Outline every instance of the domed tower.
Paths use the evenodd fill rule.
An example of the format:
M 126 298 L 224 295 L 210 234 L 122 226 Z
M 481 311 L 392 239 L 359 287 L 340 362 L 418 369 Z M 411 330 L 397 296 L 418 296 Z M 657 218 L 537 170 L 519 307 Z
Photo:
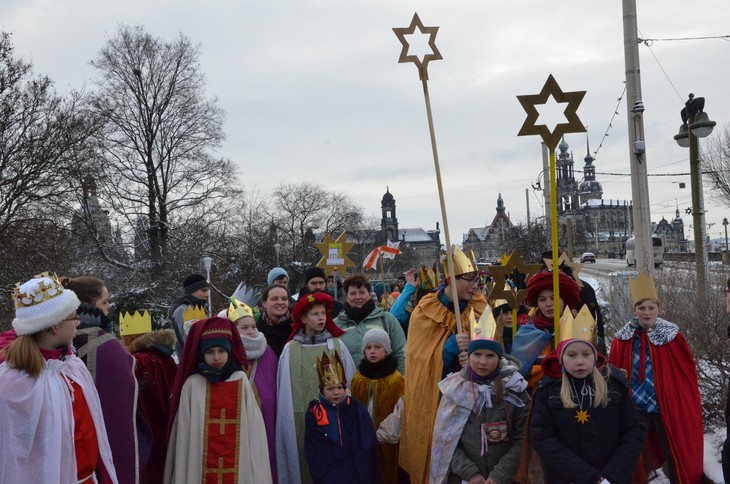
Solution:
M 557 206 L 557 211 L 561 214 L 567 211 L 575 211 L 578 207 L 578 187 L 574 175 L 574 162 L 572 153 L 568 153 L 569 147 L 563 136 L 563 138 L 558 146 L 559 152 L 556 162 Z
M 396 205 L 394 197 L 389 191 L 389 187 L 386 187 L 386 192 L 383 196 L 381 202 L 382 217 L 381 222 L 381 230 L 383 235 L 387 240 L 394 241 L 398 241 L 398 222 L 396 216 Z
M 584 168 L 584 177 L 578 188 L 580 204 L 584 204 L 588 200 L 594 199 L 598 200 L 602 199 L 602 185 L 596 180 L 595 173 L 595 168 L 593 163 L 596 159 L 591 156 L 588 138 L 586 135 L 587 154 L 584 159 L 585 163 Z

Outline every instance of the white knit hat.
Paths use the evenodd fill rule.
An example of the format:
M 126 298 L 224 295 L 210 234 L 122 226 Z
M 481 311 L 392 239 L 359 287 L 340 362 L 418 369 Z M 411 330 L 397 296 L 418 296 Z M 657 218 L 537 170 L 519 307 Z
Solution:
M 17 284 L 14 290 L 15 318 L 12 323 L 14 329 L 17 335 L 31 335 L 51 327 L 63 321 L 65 317 L 76 310 L 81 303 L 74 292 L 68 289 L 64 289 L 59 280 L 54 276 L 44 273 L 35 277 L 21 285 Z
M 392 352 L 390 339 L 388 333 L 382 329 L 375 328 L 367 331 L 363 337 L 362 343 L 362 347 L 363 353 L 369 343 L 377 343 L 381 345 L 385 349 L 386 355 L 390 354 Z

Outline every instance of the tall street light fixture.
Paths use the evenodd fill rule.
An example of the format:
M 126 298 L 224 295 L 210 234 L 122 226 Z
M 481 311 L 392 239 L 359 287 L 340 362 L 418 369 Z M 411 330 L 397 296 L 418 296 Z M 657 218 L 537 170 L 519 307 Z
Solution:
M 679 132 L 674 137 L 678 145 L 684 148 L 689 148 L 690 170 L 690 181 L 691 189 L 696 268 L 698 281 L 698 292 L 702 298 L 706 297 L 707 281 L 706 277 L 707 257 L 705 249 L 705 219 L 704 202 L 702 194 L 702 183 L 699 154 L 698 137 L 707 137 L 712 131 L 716 123 L 710 120 L 704 109 L 705 101 L 703 97 L 696 97 L 690 92 L 688 100 L 680 113 L 683 124 L 679 127 Z
M 206 270 L 206 276 L 209 286 L 211 283 L 210 279 L 210 275 L 212 264 L 212 258 L 207 255 L 202 258 L 202 261 Z M 208 291 L 208 317 L 212 317 L 212 306 L 211 297 L 212 291 Z
M 280 264 L 280 256 L 281 244 L 277 242 L 273 245 L 274 248 L 276 260 L 276 262 L 277 268 Z
M 722 225 L 724 226 L 725 234 L 725 252 L 727 253 L 730 247 L 728 245 L 728 231 L 727 227 L 729 223 L 727 218 L 723 218 Z

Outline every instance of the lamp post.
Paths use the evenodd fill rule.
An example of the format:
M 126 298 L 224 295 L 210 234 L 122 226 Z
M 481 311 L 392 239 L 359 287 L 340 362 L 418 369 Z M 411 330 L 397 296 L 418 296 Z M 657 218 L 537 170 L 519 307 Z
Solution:
M 274 248 L 276 260 L 276 262 L 277 268 L 280 264 L 280 256 L 281 244 L 277 242 L 273 245 Z
M 206 276 L 209 286 L 211 282 L 210 279 L 210 275 L 212 264 L 212 258 L 207 255 L 202 258 L 202 261 L 206 270 Z M 212 306 L 211 297 L 212 291 L 209 290 L 208 295 L 208 317 L 212 317 Z
M 725 234 L 725 252 L 728 253 L 728 248 L 729 250 L 728 243 L 728 231 L 727 227 L 729 223 L 727 218 L 723 218 L 722 225 L 724 226 Z
M 707 255 L 705 249 L 705 225 L 704 202 L 702 194 L 702 183 L 699 154 L 698 137 L 706 137 L 711 133 L 716 123 L 710 120 L 704 109 L 705 101 L 703 97 L 696 97 L 691 92 L 680 114 L 683 123 L 674 137 L 678 145 L 684 148 L 689 148 L 690 171 L 690 181 L 691 189 L 696 268 L 698 281 L 698 292 L 702 298 L 706 297 L 707 281 L 706 277 Z

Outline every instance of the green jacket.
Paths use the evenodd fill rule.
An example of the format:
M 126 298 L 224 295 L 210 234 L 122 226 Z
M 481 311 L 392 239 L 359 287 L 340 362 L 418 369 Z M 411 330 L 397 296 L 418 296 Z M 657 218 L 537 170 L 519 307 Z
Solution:
M 377 307 L 359 323 L 352 321 L 344 311 L 334 319 L 334 323 L 346 333 L 339 337 L 346 345 L 356 366 L 358 366 L 363 357 L 362 342 L 365 333 L 370 329 L 377 328 L 385 330 L 389 334 L 392 352 L 398 362 L 398 370 L 405 376 L 406 339 L 402 328 L 397 319 L 391 314 L 384 311 L 381 307 Z

